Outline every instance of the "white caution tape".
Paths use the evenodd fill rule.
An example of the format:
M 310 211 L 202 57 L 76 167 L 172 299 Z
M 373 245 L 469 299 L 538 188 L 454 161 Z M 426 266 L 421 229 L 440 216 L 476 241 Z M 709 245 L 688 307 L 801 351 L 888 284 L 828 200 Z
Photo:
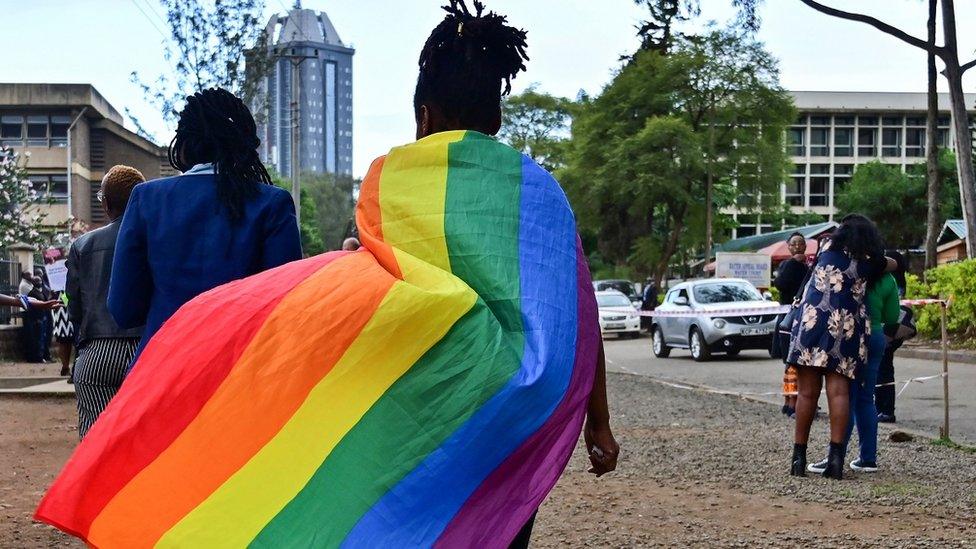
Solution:
M 762 315 L 771 314 L 775 315 L 788 313 L 792 307 L 791 305 L 781 305 L 777 307 L 761 307 L 733 308 L 713 310 L 708 311 L 700 310 L 658 311 L 640 311 L 640 316 L 655 317 L 678 317 L 697 316 L 720 317 L 754 315 L 758 314 Z M 917 306 L 935 304 L 943 304 L 948 306 L 949 301 L 940 299 L 914 299 L 910 300 L 901 300 L 899 304 L 907 306 Z
M 724 309 L 707 311 L 697 310 L 665 311 L 640 311 L 641 316 L 662 317 L 703 316 L 714 317 L 756 315 L 772 315 L 785 314 L 792 308 L 789 304 L 776 307 L 762 307 L 740 308 Z

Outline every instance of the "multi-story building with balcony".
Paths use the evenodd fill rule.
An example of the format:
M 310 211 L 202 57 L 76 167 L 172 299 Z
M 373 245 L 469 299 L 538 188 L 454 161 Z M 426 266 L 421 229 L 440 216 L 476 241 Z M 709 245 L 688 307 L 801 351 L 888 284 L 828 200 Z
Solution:
M 871 92 L 796 91 L 792 93 L 799 115 L 788 131 L 786 143 L 793 166 L 791 173 L 781 187 L 782 200 L 796 212 L 812 212 L 822 217 L 824 221 L 833 221 L 836 211 L 834 198 L 850 179 L 857 165 L 876 160 L 906 169 L 913 164 L 925 162 L 926 147 L 930 140 L 926 133 L 927 93 Z M 732 239 L 784 229 L 781 219 L 765 219 L 760 215 L 741 213 L 733 208 L 724 212 L 734 215 L 739 225 L 732 233 Z M 940 147 L 956 148 L 951 129 L 948 94 L 940 94 L 938 129 L 934 139 Z M 976 107 L 976 94 L 966 94 L 966 106 Z
M 58 227 L 64 228 L 69 216 L 89 226 L 98 226 L 107 221 L 96 197 L 104 173 L 115 164 L 125 164 L 138 168 L 149 180 L 175 173 L 168 165 L 165 149 L 125 128 L 122 115 L 90 84 L 28 84 L 0 83 L 0 143 L 12 148 L 19 154 L 30 153 L 27 162 L 28 176 L 41 196 L 50 199 L 41 207 L 46 215 L 45 222 L 54 233 Z

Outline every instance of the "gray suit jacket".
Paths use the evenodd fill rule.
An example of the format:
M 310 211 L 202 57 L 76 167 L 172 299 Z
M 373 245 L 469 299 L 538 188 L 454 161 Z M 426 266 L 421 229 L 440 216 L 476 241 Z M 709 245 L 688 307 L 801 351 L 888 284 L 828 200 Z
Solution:
M 66 291 L 69 301 L 69 312 L 79 347 L 84 347 L 89 340 L 101 338 L 141 338 L 143 328 L 120 329 L 107 308 L 107 298 L 116 243 L 121 222 L 121 218 L 106 226 L 87 233 L 78 238 L 71 247 L 66 264 L 67 268 L 67 282 Z

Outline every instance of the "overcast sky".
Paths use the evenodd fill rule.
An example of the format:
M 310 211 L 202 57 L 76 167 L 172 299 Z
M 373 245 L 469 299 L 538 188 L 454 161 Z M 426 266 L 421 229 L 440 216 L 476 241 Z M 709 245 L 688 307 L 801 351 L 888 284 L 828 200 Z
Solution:
M 170 133 L 128 79 L 133 69 L 150 78 L 168 69 L 162 53 L 164 27 L 158 0 L 0 0 L 0 13 L 4 14 L 5 55 L 0 56 L 0 82 L 91 83 L 120 111 L 130 107 L 160 138 Z M 419 50 L 430 31 L 443 16 L 438 7 L 447 0 L 305 0 L 302 6 L 327 12 L 345 43 L 354 45 L 354 174 L 361 177 L 372 159 L 395 145 L 411 140 L 414 132 L 411 100 Z M 760 37 L 781 63 L 783 86 L 795 90 L 925 91 L 925 53 L 862 24 L 837 20 L 810 10 L 798 0 L 766 0 Z M 485 0 L 489 8 L 509 16 L 510 23 L 528 29 L 529 69 L 513 83 L 516 93 L 535 81 L 543 91 L 573 97 L 581 88 L 594 95 L 609 81 L 621 55 L 631 52 L 637 45 L 633 27 L 643 14 L 632 0 Z M 926 3 L 921 0 L 825 0 L 828 4 L 874 15 L 924 38 Z M 957 2 L 962 58 L 976 56 L 976 1 Z M 731 15 L 730 0 L 703 0 L 703 19 L 725 20 Z M 267 16 L 291 6 L 292 0 L 267 0 Z M 976 69 L 966 81 L 966 91 L 974 92 Z

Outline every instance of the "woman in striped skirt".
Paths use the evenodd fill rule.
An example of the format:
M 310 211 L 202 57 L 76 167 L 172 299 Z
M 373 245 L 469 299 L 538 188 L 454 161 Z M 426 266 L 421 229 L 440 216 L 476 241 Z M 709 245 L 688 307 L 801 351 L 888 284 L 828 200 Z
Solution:
M 133 187 L 145 180 L 138 170 L 125 166 L 114 166 L 103 178 L 98 197 L 111 223 L 79 237 L 72 246 L 67 261 L 67 287 L 69 312 L 78 340 L 78 355 L 73 376 L 78 404 L 79 436 L 83 438 L 121 386 L 125 376 L 125 370 L 133 358 L 142 334 L 142 329 L 120 329 L 109 312 L 106 304 L 115 246 L 122 217 Z

